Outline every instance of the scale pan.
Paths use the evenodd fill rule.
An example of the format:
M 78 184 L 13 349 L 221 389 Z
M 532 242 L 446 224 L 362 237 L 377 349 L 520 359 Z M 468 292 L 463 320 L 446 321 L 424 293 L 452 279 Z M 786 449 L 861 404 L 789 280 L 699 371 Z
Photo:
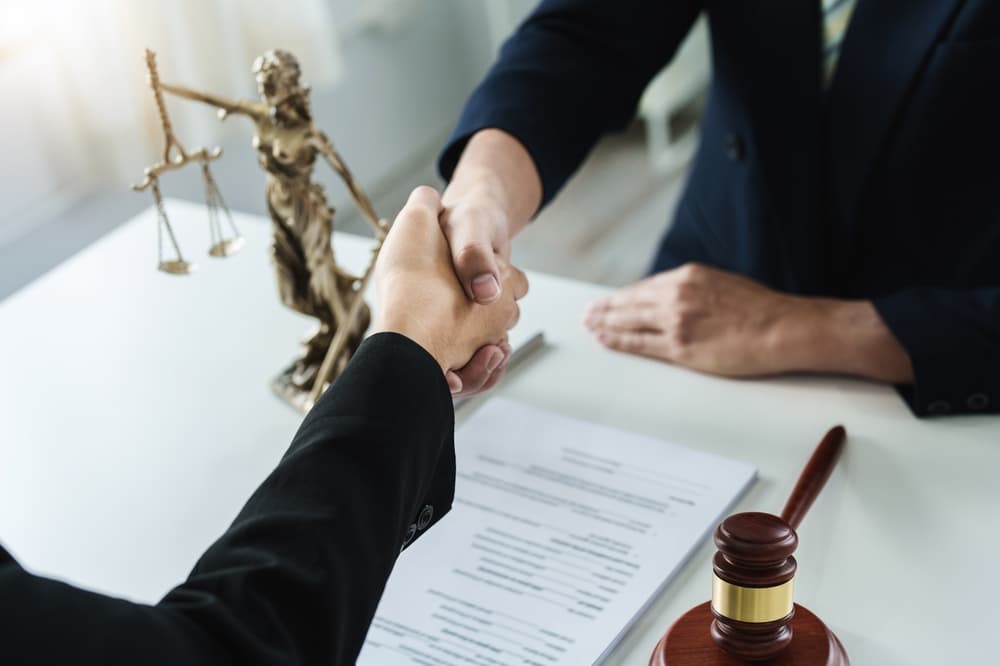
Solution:
M 158 268 L 159 270 L 166 273 L 178 275 L 185 275 L 190 274 L 195 271 L 196 265 L 183 260 L 170 260 L 168 261 L 160 261 Z
M 212 245 L 209 250 L 209 254 L 214 257 L 226 257 L 234 255 L 241 250 L 245 242 L 243 237 L 239 236 L 234 238 L 222 240 Z

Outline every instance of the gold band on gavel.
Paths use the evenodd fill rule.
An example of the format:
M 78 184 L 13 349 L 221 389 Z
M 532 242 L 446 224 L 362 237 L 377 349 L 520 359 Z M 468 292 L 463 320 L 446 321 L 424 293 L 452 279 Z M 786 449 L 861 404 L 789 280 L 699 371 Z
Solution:
M 793 607 L 793 579 L 775 587 L 757 588 L 743 587 L 729 583 L 713 575 L 712 607 L 719 614 L 733 620 L 752 623 L 770 622 L 781 619 L 791 612 Z

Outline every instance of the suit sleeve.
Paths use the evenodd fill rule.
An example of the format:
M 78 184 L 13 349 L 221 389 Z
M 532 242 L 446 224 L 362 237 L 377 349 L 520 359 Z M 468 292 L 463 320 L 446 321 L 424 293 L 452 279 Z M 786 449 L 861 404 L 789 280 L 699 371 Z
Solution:
M 611 2 L 604 0 L 544 0 L 504 45 L 497 62 L 471 96 L 438 163 L 442 177 L 449 180 L 468 139 L 481 128 L 500 128 L 518 139 L 531 155 L 542 180 L 543 205 L 547 204 L 570 177 L 602 134 L 625 126 L 634 116 L 639 98 L 647 82 L 670 60 L 703 6 L 701 0 L 654 1 L 634 0 Z
M 913 288 L 875 299 L 874 304 L 881 317 L 909 354 L 914 367 L 915 381 L 913 385 L 899 387 L 900 393 L 917 416 L 993 412 L 1000 412 L 1000 287 L 967 290 L 932 288 Z
M 188 579 L 153 607 L 116 599 L 29 574 L 0 547 L 0 632 L 6 664 L 283 664 L 354 664 L 399 551 L 450 509 L 454 488 L 453 410 L 450 394 L 437 363 L 416 343 L 395 334 L 379 334 L 364 342 L 345 372 L 307 416 L 282 460 L 249 500 L 229 529 L 200 559 Z

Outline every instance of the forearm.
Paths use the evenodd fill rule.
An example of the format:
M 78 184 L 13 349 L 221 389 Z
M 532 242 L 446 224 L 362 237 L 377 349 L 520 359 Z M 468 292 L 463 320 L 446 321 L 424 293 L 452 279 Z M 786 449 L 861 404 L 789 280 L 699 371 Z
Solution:
M 511 135 L 499 129 L 488 128 L 479 131 L 468 141 L 442 197 L 445 208 L 452 211 L 468 202 L 475 202 L 483 209 L 503 217 L 495 223 L 506 226 L 509 238 L 515 236 L 529 221 L 539 208 L 542 195 L 542 184 L 536 165 L 525 147 Z
M 884 322 L 870 301 L 798 297 L 790 297 L 788 313 L 776 326 L 772 349 L 775 354 L 784 357 L 781 361 L 789 371 L 807 371 L 846 374 L 897 384 L 911 383 L 915 377 L 909 355 Z
M 451 398 L 436 362 L 413 342 L 389 333 L 367 339 L 347 369 L 310 412 L 280 464 L 254 494 L 224 536 L 201 558 L 188 581 L 165 598 L 161 607 L 183 613 L 214 636 L 241 663 L 256 663 L 259 654 L 300 654 L 299 663 L 354 663 L 386 581 L 399 551 L 449 510 L 454 486 Z
M 676 0 L 669 2 L 585 0 L 543 0 L 504 45 L 497 62 L 469 99 L 438 164 L 442 176 L 449 181 L 468 139 L 486 128 L 498 128 L 517 138 L 535 159 L 541 181 L 541 206 L 552 200 L 603 134 L 622 128 L 634 117 L 639 99 L 648 81 L 668 62 L 704 5 L 703 0 Z
M 449 510 L 454 486 L 453 415 L 450 397 L 437 363 L 414 343 L 388 335 L 366 341 L 348 368 L 311 411 L 281 463 L 253 495 L 227 532 L 203 555 L 189 578 L 153 607 L 101 595 L 27 573 L 0 546 L 0 623 L 4 657 L 19 663 L 147 664 L 151 665 L 268 664 L 354 664 L 389 573 L 401 548 Z
M 227 98 L 209 93 L 198 91 L 182 86 L 161 82 L 160 87 L 166 92 L 189 100 L 201 102 L 217 108 L 227 114 L 245 114 L 253 118 L 257 118 L 265 112 L 262 104 L 243 100 Z

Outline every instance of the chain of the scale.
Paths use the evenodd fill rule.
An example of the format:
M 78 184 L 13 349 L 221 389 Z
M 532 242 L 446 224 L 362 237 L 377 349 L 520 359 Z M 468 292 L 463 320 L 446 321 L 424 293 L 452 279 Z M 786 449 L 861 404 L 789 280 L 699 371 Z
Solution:
M 184 260 L 173 230 L 166 213 L 157 178 L 153 178 L 151 184 L 158 219 L 157 228 L 158 266 L 159 270 L 173 274 L 189 274 L 194 271 L 195 265 Z M 164 260 L 163 255 L 163 232 L 165 228 L 176 255 L 176 259 Z
M 209 160 L 219 156 L 218 150 L 213 154 L 203 149 L 191 154 L 186 152 L 174 133 L 164 99 L 154 52 L 147 48 L 146 59 L 150 85 L 164 136 L 163 163 L 152 168 L 169 165 L 175 168 L 182 167 L 191 161 L 197 160 L 201 163 L 208 212 L 210 241 L 209 254 L 215 257 L 231 256 L 240 250 L 244 242 L 208 166 Z M 158 184 L 158 174 L 150 178 L 147 169 L 147 179 L 152 188 L 158 219 L 158 268 L 162 271 L 174 274 L 190 274 L 196 266 L 184 260 L 167 214 Z M 163 259 L 163 229 L 166 229 L 177 258 L 170 260 Z M 225 237 L 221 215 L 225 217 L 232 234 L 230 238 Z
M 211 173 L 207 160 L 201 162 L 203 179 L 205 186 L 206 207 L 208 211 L 209 221 L 210 243 L 209 254 L 214 257 L 226 257 L 235 254 L 242 248 L 244 241 L 237 228 L 228 207 L 225 202 L 214 178 Z M 229 238 L 225 238 L 220 216 L 225 217 L 233 235 Z

